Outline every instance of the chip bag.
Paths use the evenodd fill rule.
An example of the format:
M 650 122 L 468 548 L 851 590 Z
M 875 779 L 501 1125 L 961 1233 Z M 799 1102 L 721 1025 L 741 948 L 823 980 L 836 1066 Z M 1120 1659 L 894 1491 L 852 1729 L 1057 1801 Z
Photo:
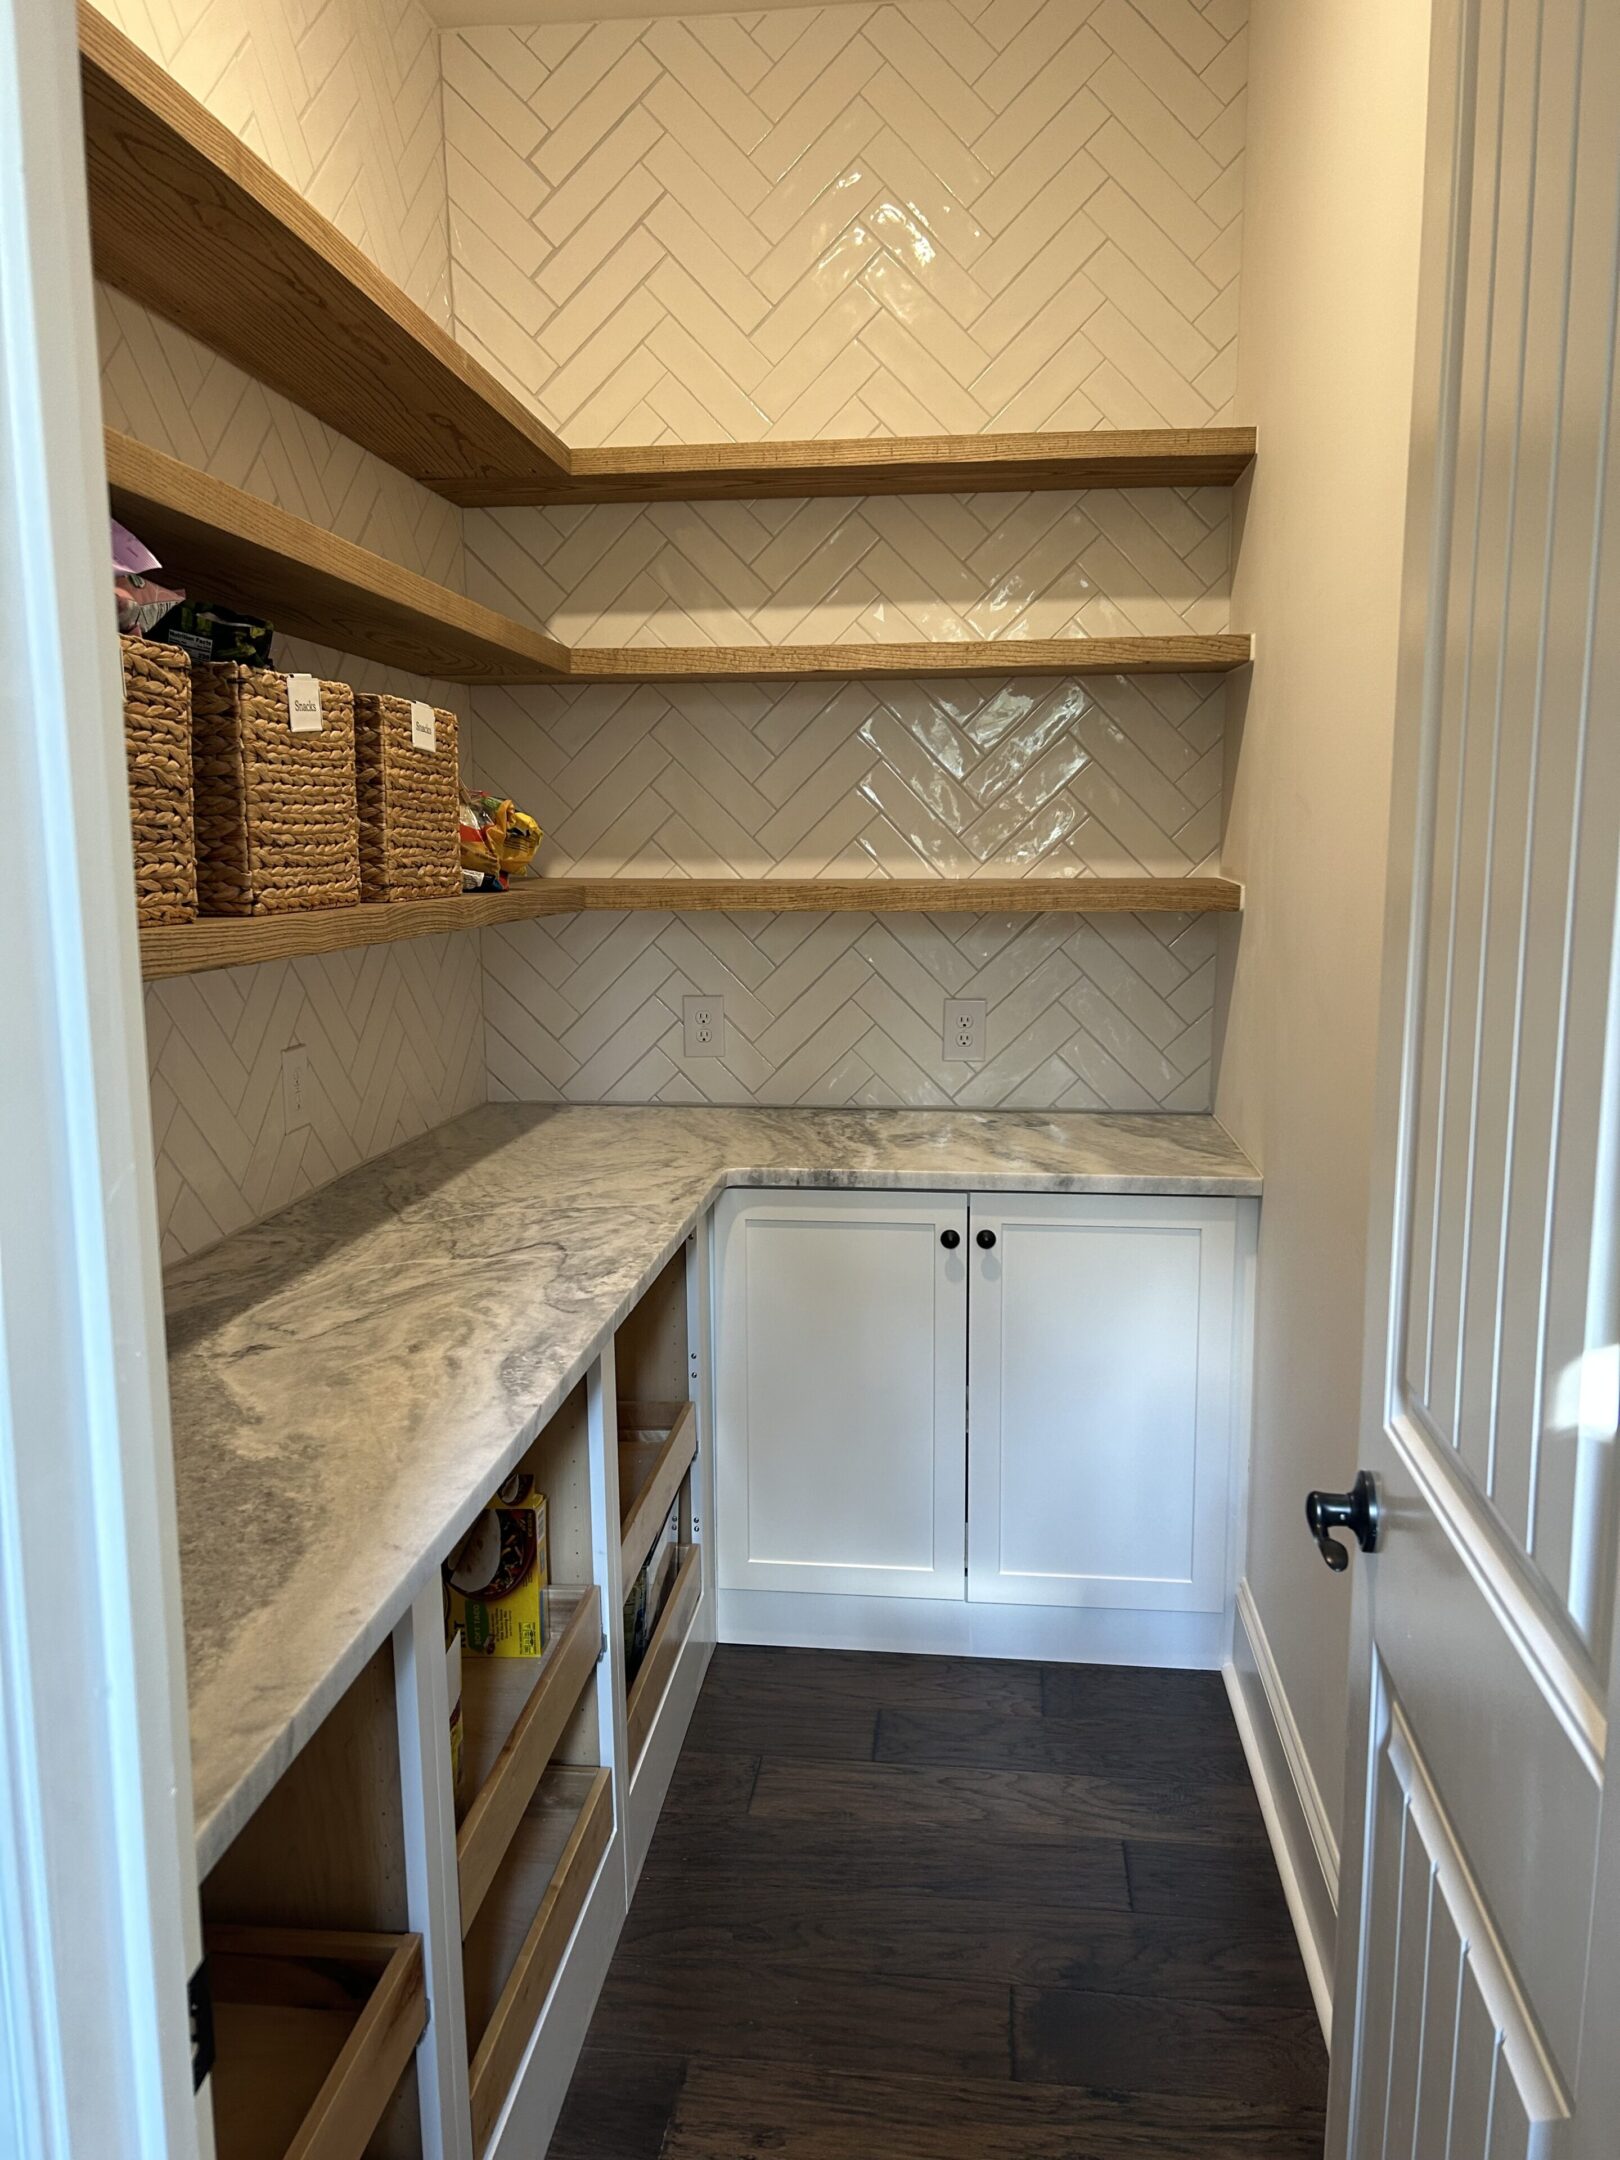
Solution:
M 526 876 L 543 835 L 539 825 L 508 798 L 461 789 L 460 848 L 464 890 L 506 890 L 512 876 Z

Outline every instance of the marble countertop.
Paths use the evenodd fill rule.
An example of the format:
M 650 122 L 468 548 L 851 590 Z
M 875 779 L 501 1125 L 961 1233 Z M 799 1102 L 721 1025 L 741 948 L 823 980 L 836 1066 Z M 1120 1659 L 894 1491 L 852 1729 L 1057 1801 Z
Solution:
M 1256 1170 L 1208 1116 L 589 1108 L 501 1105 L 475 1111 L 360 1169 L 174 1270 L 166 1283 L 199 1868 L 211 1867 L 266 1794 L 710 1202 L 726 1186 L 1259 1194 Z

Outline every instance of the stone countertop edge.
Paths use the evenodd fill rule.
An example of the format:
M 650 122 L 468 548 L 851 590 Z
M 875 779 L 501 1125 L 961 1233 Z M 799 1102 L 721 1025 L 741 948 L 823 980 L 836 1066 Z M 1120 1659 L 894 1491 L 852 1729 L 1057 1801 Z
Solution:
M 171 1272 L 171 1332 L 195 1338 L 171 1347 L 177 1485 L 180 1489 L 184 1583 L 186 1547 L 229 1526 L 212 1517 L 246 1505 L 228 1490 L 236 1473 L 283 1473 L 274 1497 L 282 1509 L 321 1510 L 326 1432 L 257 1439 L 268 1418 L 240 1408 L 223 1436 L 216 1421 L 227 1382 L 292 1358 L 289 1402 L 305 1403 L 306 1357 L 338 1362 L 345 1317 L 328 1330 L 330 1300 L 300 1311 L 300 1291 L 376 1237 L 412 1244 L 411 1223 L 443 1235 L 432 1191 L 462 1175 L 475 1185 L 496 1154 L 552 1132 L 600 1142 L 645 1127 L 636 1137 L 709 1138 L 690 1163 L 660 1161 L 639 1222 L 613 1244 L 628 1205 L 623 1194 L 542 1195 L 547 1218 L 571 1221 L 581 1251 L 574 1265 L 558 1243 L 547 1287 L 571 1283 L 599 1257 L 588 1233 L 597 1231 L 604 1273 L 621 1277 L 616 1297 L 559 1319 L 551 1332 L 565 1358 L 524 1390 L 522 1415 L 485 1416 L 460 1448 L 437 1436 L 428 1462 L 409 1449 L 397 1469 L 422 1470 L 406 1538 L 380 1536 L 354 1597 L 333 1596 L 322 1612 L 327 1629 L 278 1671 L 255 1623 L 298 1622 L 295 1571 L 304 1555 L 295 1520 L 287 1574 L 258 1609 L 242 1616 L 220 1655 L 199 1676 L 187 1603 L 197 1864 L 204 1875 L 219 1859 L 352 1682 L 393 1631 L 498 1484 L 586 1375 L 605 1343 L 726 1188 L 1259 1196 L 1261 1177 L 1211 1117 L 1193 1114 L 719 1111 L 498 1105 L 471 1112 L 358 1169 Z M 729 1161 L 717 1127 L 735 1125 L 742 1155 L 753 1124 L 790 1143 L 797 1130 L 835 1146 L 844 1127 L 854 1155 L 894 1134 L 896 1162 Z M 1048 1161 L 1031 1165 L 918 1161 L 917 1152 L 977 1142 L 988 1157 L 991 1140 L 1047 1144 Z M 1159 1167 L 1060 1168 L 1050 1158 L 1053 1138 L 1082 1160 L 1105 1131 L 1128 1161 L 1132 1131 Z M 418 1289 L 477 1283 L 477 1255 L 434 1251 Z M 326 1406 L 329 1430 L 354 1416 L 335 1385 Z M 500 1186 L 497 1203 L 512 1212 L 540 1196 Z M 519 1240 L 493 1254 L 508 1265 L 527 1249 Z M 372 1316 L 363 1299 L 345 1318 L 363 1328 Z M 365 1271 L 349 1260 L 355 1290 L 366 1291 Z M 489 1138 L 457 1165 L 455 1147 Z M 278 1342 L 278 1313 L 293 1310 Z M 594 1158 L 580 1184 L 601 1175 Z M 586 1330 L 569 1342 L 571 1316 Z

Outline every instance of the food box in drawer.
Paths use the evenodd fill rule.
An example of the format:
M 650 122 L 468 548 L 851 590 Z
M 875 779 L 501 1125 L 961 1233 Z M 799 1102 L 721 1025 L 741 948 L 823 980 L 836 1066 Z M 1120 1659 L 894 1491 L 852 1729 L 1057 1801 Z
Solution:
M 461 1627 L 467 1656 L 539 1657 L 547 1639 L 546 1599 L 550 1580 L 546 1497 L 526 1474 L 519 1473 L 501 1487 L 493 1502 L 483 1511 L 448 1564 L 452 1624 Z

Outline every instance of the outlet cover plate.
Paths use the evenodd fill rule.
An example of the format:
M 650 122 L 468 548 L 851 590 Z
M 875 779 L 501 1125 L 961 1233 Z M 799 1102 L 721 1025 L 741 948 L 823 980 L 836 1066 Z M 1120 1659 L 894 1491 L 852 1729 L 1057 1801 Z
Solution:
M 951 1062 L 979 1063 L 985 1060 L 986 1001 L 981 999 L 950 999 L 945 1001 L 942 1035 L 942 1058 Z
M 723 997 L 704 995 L 687 995 L 682 1000 L 684 1055 L 688 1060 L 722 1057 L 725 1025 Z
M 290 1133 L 307 1127 L 310 1122 L 309 1098 L 311 1089 L 309 1051 L 307 1047 L 294 1045 L 285 1048 L 282 1055 L 282 1082 L 285 1132 Z

